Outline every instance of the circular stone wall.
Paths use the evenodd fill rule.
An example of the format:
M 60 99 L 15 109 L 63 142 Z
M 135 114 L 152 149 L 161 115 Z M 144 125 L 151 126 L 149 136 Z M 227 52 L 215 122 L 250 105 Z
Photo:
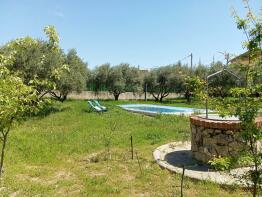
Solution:
M 207 119 L 197 116 L 190 116 L 191 132 L 191 146 L 192 156 L 196 159 L 205 163 L 209 162 L 213 157 L 224 156 L 232 156 L 237 154 L 241 150 L 245 149 L 245 145 L 241 137 L 240 132 L 240 121 L 215 120 L 211 120 Z M 256 122 L 258 126 L 262 126 L 262 118 L 257 118 Z

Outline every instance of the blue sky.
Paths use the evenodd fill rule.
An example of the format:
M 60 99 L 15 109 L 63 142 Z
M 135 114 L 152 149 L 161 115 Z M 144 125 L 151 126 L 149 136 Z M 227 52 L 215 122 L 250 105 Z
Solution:
M 245 13 L 244 5 L 241 0 L 73 0 L 0 0 L 0 45 L 1 45 L 12 39 L 29 35 L 36 38 L 45 38 L 43 31 L 44 26 L 49 25 L 55 25 L 60 36 L 61 46 L 65 51 L 71 48 L 75 48 L 80 56 L 88 63 L 90 68 L 108 62 L 114 65 L 123 62 L 127 62 L 135 66 L 139 65 L 143 68 L 150 68 L 175 63 L 192 52 L 194 57 L 194 64 L 197 64 L 200 59 L 202 63 L 209 64 L 212 60 L 214 55 L 216 61 L 224 58 L 217 52 L 226 51 L 236 55 L 244 51 L 240 43 L 245 39 L 243 33 L 237 30 L 234 19 L 231 15 L 233 6 L 242 17 Z M 261 0 L 250 0 L 251 6 L 257 10 L 262 6 Z M 189 59 L 185 59 L 182 63 L 189 63 Z

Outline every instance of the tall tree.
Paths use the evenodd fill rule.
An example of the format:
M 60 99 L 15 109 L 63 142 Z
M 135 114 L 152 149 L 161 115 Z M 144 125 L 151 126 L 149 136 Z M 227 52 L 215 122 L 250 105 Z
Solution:
M 63 71 L 58 79 L 55 80 L 56 87 L 55 90 L 50 91 L 50 93 L 53 97 L 62 102 L 66 99 L 68 94 L 73 91 L 79 93 L 85 88 L 87 79 L 87 64 L 83 62 L 81 58 L 79 58 L 75 49 L 71 49 L 68 53 L 65 58 L 65 65 L 66 63 L 68 69 Z
M 182 87 L 184 74 L 182 66 L 178 65 L 168 65 L 170 66 L 160 67 L 151 71 L 145 76 L 144 81 L 144 86 L 147 86 L 147 91 L 154 97 L 156 101 L 162 102 L 163 98 L 167 97 L 168 96 L 170 92 L 180 92 L 182 91 Z
M 132 92 L 134 93 L 138 91 L 141 86 L 141 81 L 139 77 L 139 72 L 138 68 L 132 67 L 131 68 L 129 64 L 120 64 L 118 65 L 110 68 L 108 75 L 107 83 L 108 91 L 114 95 L 115 100 L 118 100 L 121 93 L 128 92 Z
M 111 64 L 107 63 L 100 66 L 98 66 L 91 72 L 91 76 L 88 82 L 88 85 L 93 91 L 98 92 L 103 90 L 107 90 L 107 84 L 110 67 L 110 65 Z
M 122 68 L 117 66 L 113 67 L 109 70 L 107 81 L 107 87 L 109 92 L 114 95 L 115 100 L 118 100 L 121 93 L 125 92 L 125 85 L 126 87 L 125 79 L 123 75 Z
M 205 80 L 208 72 L 208 67 L 204 65 L 200 64 L 198 66 L 194 68 L 194 75 L 200 78 L 200 79 Z
M 140 91 L 141 87 L 141 78 L 139 74 L 139 69 L 134 67 L 132 67 L 128 64 L 123 63 L 112 67 L 107 63 L 102 65 L 95 68 L 92 72 L 90 81 L 88 82 L 93 90 L 96 92 L 103 91 L 101 90 L 106 90 L 110 92 L 114 96 L 115 100 L 118 100 L 121 93 L 128 92 L 132 92 L 134 93 Z
M 19 76 L 23 81 L 27 85 L 33 85 L 37 91 L 38 98 L 42 99 L 44 95 L 45 95 L 56 88 L 55 82 L 59 77 L 66 67 L 64 64 L 64 58 L 63 53 L 59 46 L 59 40 L 57 32 L 53 26 L 48 26 L 44 28 L 44 32 L 46 33 L 48 40 L 44 41 L 38 39 L 34 39 L 30 37 L 21 38 L 13 40 L 2 47 L 1 46 L 0 53 L 7 56 L 11 53 L 14 58 L 12 64 L 8 65 L 8 69 L 12 72 L 18 72 Z

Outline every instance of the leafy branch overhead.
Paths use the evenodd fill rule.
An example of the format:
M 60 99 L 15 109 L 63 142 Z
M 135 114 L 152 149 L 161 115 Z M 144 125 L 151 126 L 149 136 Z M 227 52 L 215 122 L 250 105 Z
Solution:
M 18 74 L 26 85 L 34 86 L 37 91 L 38 98 L 43 99 L 45 95 L 49 94 L 55 98 L 62 101 L 66 99 L 68 93 L 74 91 L 78 92 L 83 89 L 86 82 L 87 64 L 82 61 L 77 55 L 76 51 L 72 50 L 66 55 L 60 47 L 59 44 L 59 37 L 54 27 L 55 26 L 48 26 L 43 29 L 49 40 L 46 41 L 29 37 L 21 38 L 13 40 L 0 48 L 0 54 L 4 54 L 6 56 L 13 55 L 13 62 L 7 66 L 10 71 Z M 74 83 L 75 78 L 77 82 Z M 71 59 L 75 57 L 75 60 Z

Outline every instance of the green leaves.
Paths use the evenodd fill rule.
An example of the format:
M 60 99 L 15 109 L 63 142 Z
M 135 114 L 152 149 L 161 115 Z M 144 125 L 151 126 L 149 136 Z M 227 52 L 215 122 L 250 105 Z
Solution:
M 216 158 L 217 157 L 213 158 L 213 159 L 209 161 L 209 163 L 215 170 L 222 171 L 229 170 L 231 168 L 232 162 L 231 164 L 231 159 L 228 157 L 218 157 Z
M 243 87 L 231 88 L 230 92 L 233 98 L 222 99 L 217 102 L 216 109 L 223 115 L 228 114 L 237 116 L 241 122 L 240 125 L 241 136 L 246 146 L 244 152 L 248 159 L 248 165 L 252 167 L 251 169 L 240 178 L 244 178 L 246 182 L 250 182 L 253 183 L 252 189 L 254 197 L 256 194 L 258 184 L 262 182 L 262 178 L 261 163 L 262 165 L 261 150 L 257 149 L 262 137 L 262 128 L 257 126 L 255 120 L 261 107 L 261 91 L 262 81 L 261 83 L 262 70 L 261 37 L 262 39 L 261 22 L 261 13 L 258 18 L 253 14 L 248 4 L 248 1 L 246 1 L 248 12 L 247 16 L 244 20 L 235 14 L 237 28 L 243 30 L 247 38 L 243 46 L 248 50 L 247 54 L 249 62 L 246 64 L 241 65 L 241 70 L 244 74 L 245 78 L 245 82 Z M 225 158 L 216 158 L 210 162 L 215 168 L 227 169 L 230 165 L 229 159 Z M 238 161 L 241 161 L 241 154 L 236 155 Z
M 247 28 L 247 25 L 248 21 L 239 17 L 236 17 L 237 28 L 241 30 Z
M 70 85 L 70 83 L 77 84 L 72 80 L 68 81 L 67 79 L 71 77 L 77 81 L 81 78 L 81 85 L 85 85 L 86 77 L 85 64 L 81 62 L 84 69 L 80 70 L 74 69 L 79 65 L 77 61 L 70 63 L 72 65 L 67 64 L 66 56 L 63 52 L 59 45 L 59 38 L 54 26 L 48 26 L 43 29 L 49 39 L 45 41 L 29 37 L 21 38 L 13 40 L 8 43 L 1 48 L 0 49 L 0 65 L 4 64 L 12 73 L 16 73 L 22 80 L 25 85 L 31 86 L 35 89 L 39 99 L 45 99 L 44 95 L 48 93 L 62 90 L 62 86 L 70 87 L 66 94 L 71 91 L 75 89 L 79 90 L 80 88 Z M 81 77 L 80 78 L 79 72 L 83 72 L 84 77 Z M 76 72 L 70 72 L 70 65 L 74 71 Z M 77 72 L 78 76 L 73 75 Z M 81 59 L 76 56 L 78 60 Z M 5 59 L 2 59 L 4 55 Z
M 185 97 L 186 97 L 188 102 L 190 102 L 191 97 L 194 96 L 198 96 L 202 98 L 205 96 L 204 92 L 205 86 L 205 82 L 198 77 L 196 76 L 187 76 L 185 79 Z
M 7 128 L 12 120 L 21 120 L 26 113 L 30 112 L 34 112 L 38 109 L 38 105 L 36 93 L 34 89 L 30 86 L 28 86 L 24 85 L 22 80 L 18 77 L 14 75 L 11 74 L 9 70 L 6 67 L 2 66 L 0 68 L 0 123 L 0 130 L 2 129 L 3 130 Z
M 147 86 L 147 91 L 152 94 L 156 101 L 160 101 L 161 102 L 163 98 L 165 98 L 171 92 L 183 92 L 184 88 L 184 75 L 185 77 L 187 71 L 186 67 L 182 67 L 180 64 L 170 65 L 157 68 L 152 70 L 144 76 L 144 87 Z
M 120 64 L 113 67 L 111 67 L 108 63 L 100 66 L 95 69 L 92 73 L 89 83 L 93 85 L 92 90 L 96 92 L 101 91 L 107 90 L 112 94 L 114 95 L 116 100 L 117 100 L 119 95 L 124 92 L 138 92 L 140 89 L 141 81 L 138 68 L 132 67 L 128 64 Z
M 69 93 L 73 91 L 80 92 L 85 88 L 87 77 L 87 64 L 82 61 L 78 56 L 75 50 L 71 49 L 65 58 L 65 63 L 60 68 L 56 69 L 54 73 L 53 74 L 56 87 L 55 91 L 52 91 L 51 94 L 53 96 L 60 101 L 64 101 Z
M 5 56 L 2 54 L 0 54 L 0 66 L 7 66 L 12 64 L 13 62 L 13 56 L 11 53 L 9 56 Z
M 10 62 L 8 57 L 1 55 L 0 63 L 1 61 L 0 70 L 0 139 L 2 143 L 1 155 L 0 160 L 0 174 L 1 176 L 3 165 L 4 155 L 5 151 L 5 147 L 7 140 L 8 133 L 10 132 L 11 127 L 15 121 L 19 121 L 25 117 L 28 113 L 32 113 L 36 112 L 39 108 L 41 104 L 38 99 L 35 89 L 30 86 L 24 85 L 23 80 L 14 73 L 10 72 L 6 67 Z
M 48 27 L 47 25 L 44 29 L 44 33 L 45 32 L 49 39 L 49 44 L 50 48 L 54 50 L 58 50 L 60 49 L 59 44 L 59 37 L 56 31 L 54 26 L 50 25 Z

